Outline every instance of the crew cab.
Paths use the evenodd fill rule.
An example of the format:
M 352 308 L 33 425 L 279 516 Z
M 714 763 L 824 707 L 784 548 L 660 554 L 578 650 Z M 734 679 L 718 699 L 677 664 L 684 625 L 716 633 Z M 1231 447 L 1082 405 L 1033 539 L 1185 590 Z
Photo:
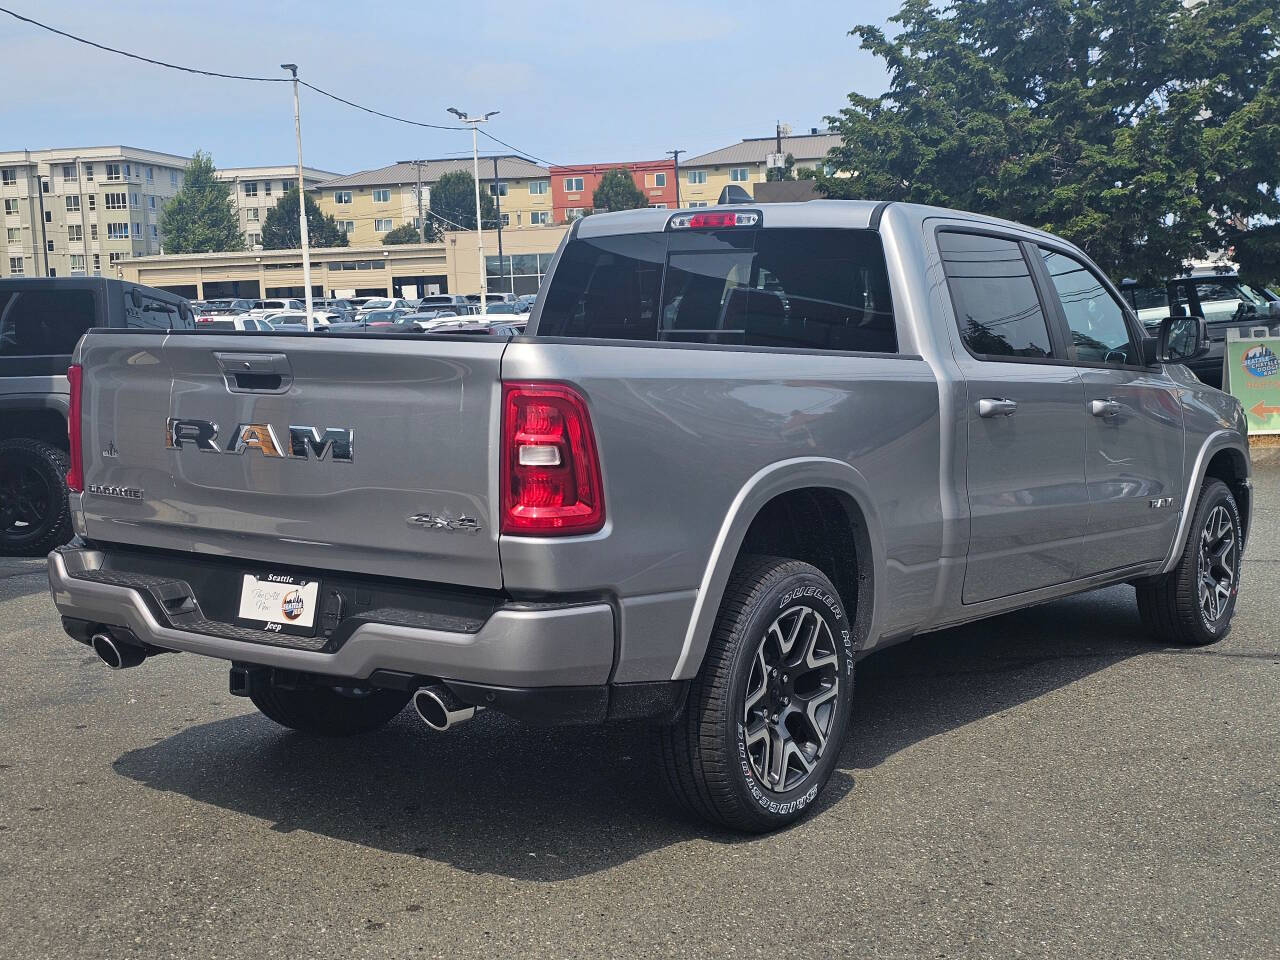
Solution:
M 697 814 L 737 830 L 775 829 L 809 811 L 835 767 L 849 722 L 856 662 L 871 651 L 925 633 L 1107 585 L 1132 583 L 1146 628 L 1163 643 L 1212 644 L 1229 630 L 1252 505 L 1245 418 L 1237 400 L 1201 383 L 1182 366 L 1207 347 L 1203 320 L 1169 316 L 1151 339 L 1102 272 L 1077 248 L 1043 231 L 957 211 L 897 203 L 817 202 L 601 214 L 577 221 L 563 240 L 522 337 L 90 332 L 74 355 L 71 483 L 77 541 L 50 554 L 49 582 L 66 631 L 114 667 L 133 667 L 166 650 L 229 660 L 232 687 L 279 724 L 314 735 L 364 734 L 385 725 L 411 701 L 427 724 L 444 730 L 485 708 L 545 723 L 650 718 L 673 792 Z

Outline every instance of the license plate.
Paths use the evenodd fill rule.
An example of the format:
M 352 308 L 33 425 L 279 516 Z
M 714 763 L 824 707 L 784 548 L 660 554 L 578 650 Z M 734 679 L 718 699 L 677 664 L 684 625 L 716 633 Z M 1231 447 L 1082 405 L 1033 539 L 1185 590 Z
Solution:
M 314 631 L 319 582 L 281 574 L 258 575 L 246 573 L 243 577 L 238 616 L 243 623 L 269 631 L 296 634 L 311 635 Z

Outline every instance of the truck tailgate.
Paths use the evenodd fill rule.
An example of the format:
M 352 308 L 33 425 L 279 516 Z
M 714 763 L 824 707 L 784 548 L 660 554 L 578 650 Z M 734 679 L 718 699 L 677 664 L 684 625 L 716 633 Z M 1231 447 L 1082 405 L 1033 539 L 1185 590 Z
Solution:
M 253 336 L 189 334 L 88 335 L 80 346 L 83 381 L 84 521 L 88 538 L 250 559 L 260 566 L 301 566 L 492 588 L 501 587 L 496 524 L 497 442 L 503 340 L 484 338 Z

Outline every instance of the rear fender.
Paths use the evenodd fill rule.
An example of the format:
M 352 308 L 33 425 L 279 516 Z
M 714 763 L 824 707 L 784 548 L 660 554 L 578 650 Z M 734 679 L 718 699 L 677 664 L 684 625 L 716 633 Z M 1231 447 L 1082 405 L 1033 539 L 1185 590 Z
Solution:
M 852 498 L 862 512 L 872 553 L 870 558 L 859 558 L 859 563 L 870 562 L 874 571 L 872 611 L 866 637 L 859 646 L 869 645 L 878 634 L 884 587 L 885 552 L 882 531 L 866 479 L 856 468 L 844 461 L 817 457 L 787 459 L 762 468 L 745 483 L 734 498 L 721 525 L 702 578 L 680 655 L 672 676 L 673 680 L 689 679 L 697 674 L 704 656 L 727 583 L 750 525 L 761 509 L 776 496 L 798 489 L 813 487 L 829 489 Z

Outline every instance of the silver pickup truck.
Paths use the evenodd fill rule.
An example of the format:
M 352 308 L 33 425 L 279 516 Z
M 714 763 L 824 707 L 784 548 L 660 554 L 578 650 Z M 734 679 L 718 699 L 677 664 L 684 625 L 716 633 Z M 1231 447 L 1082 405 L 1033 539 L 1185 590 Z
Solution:
M 1041 231 L 961 212 L 893 203 L 820 202 L 596 215 L 577 222 L 558 252 L 524 337 L 89 332 L 74 355 L 71 487 L 76 541 L 50 555 L 49 580 L 67 632 L 117 668 L 172 650 L 231 660 L 231 688 L 282 725 L 321 736 L 365 733 L 386 724 L 411 701 L 427 724 L 443 730 L 485 708 L 544 723 L 651 718 L 673 792 L 697 814 L 739 830 L 768 830 L 802 816 L 830 777 L 847 730 L 856 661 L 870 651 L 919 634 L 1106 585 L 1130 582 L 1149 632 L 1166 644 L 1208 644 L 1224 636 L 1233 613 L 1251 506 L 1250 463 L 1241 406 L 1179 365 L 1206 349 L 1203 320 L 1171 317 L 1151 339 L 1109 281 L 1077 248 Z

